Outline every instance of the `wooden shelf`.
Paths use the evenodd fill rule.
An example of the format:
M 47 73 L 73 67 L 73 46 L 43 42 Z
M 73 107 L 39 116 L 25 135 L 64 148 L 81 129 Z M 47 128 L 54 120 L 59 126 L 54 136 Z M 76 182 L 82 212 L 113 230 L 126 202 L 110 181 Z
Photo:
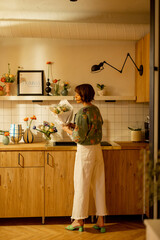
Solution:
M 95 100 L 102 100 L 106 101 L 104 100 L 113 101 L 115 100 L 118 101 L 133 100 L 136 100 L 136 96 L 95 96 Z
M 69 100 L 73 100 L 73 96 L 2 96 L 1 95 L 0 100 L 7 101 L 11 101 L 9 100 L 14 101 L 52 101 L 65 99 Z
M 74 96 L 0 96 L 0 101 L 52 101 L 65 99 L 68 100 L 74 100 Z M 95 96 L 95 100 L 98 101 L 116 101 L 127 101 L 129 100 L 134 101 L 136 100 L 136 96 Z

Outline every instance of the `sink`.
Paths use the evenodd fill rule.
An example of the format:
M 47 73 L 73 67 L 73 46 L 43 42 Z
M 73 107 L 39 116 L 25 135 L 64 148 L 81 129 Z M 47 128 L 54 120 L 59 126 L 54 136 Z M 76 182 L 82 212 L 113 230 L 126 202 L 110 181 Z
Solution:
M 55 142 L 55 146 L 76 146 L 78 145 L 74 142 L 68 142 L 70 141 L 66 142 Z M 113 146 L 111 144 L 105 141 L 102 141 L 101 144 L 101 146 Z
M 111 144 L 106 141 L 102 141 L 101 144 L 101 146 L 113 146 Z
M 78 145 L 74 142 L 55 142 L 55 144 L 53 145 L 58 146 L 76 146 Z

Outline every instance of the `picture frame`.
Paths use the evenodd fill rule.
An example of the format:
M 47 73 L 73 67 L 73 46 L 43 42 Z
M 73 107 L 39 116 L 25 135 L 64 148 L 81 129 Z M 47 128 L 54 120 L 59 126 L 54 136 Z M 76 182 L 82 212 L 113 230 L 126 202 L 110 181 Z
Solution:
M 42 70 L 18 70 L 17 75 L 17 95 L 20 96 L 39 96 L 44 95 L 44 71 Z

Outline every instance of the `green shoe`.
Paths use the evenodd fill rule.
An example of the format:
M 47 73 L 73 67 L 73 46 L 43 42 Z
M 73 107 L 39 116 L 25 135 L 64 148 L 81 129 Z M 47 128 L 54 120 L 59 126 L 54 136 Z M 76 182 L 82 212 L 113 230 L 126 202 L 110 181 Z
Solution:
M 99 227 L 98 225 L 94 225 L 93 228 L 97 230 L 100 230 L 101 233 L 105 233 L 106 231 L 105 227 Z
M 84 231 L 83 226 L 79 226 L 73 227 L 72 225 L 68 225 L 65 229 L 72 231 L 77 230 L 79 230 L 79 232 L 83 232 Z

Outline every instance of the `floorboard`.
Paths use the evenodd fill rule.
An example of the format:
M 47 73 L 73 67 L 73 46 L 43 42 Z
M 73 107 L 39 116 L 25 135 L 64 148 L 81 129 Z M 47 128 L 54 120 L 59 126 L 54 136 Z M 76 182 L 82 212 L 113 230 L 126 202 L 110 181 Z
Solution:
M 124 220 L 107 220 L 105 224 L 106 228 L 106 233 L 100 233 L 96 230 L 92 228 L 93 224 L 91 223 L 89 219 L 85 221 L 85 227 L 84 232 L 72 231 L 68 231 L 64 228 L 70 223 L 70 218 L 46 218 L 44 226 L 41 223 L 41 218 L 17 218 L 13 219 L 0 219 L 0 240 L 54 240 L 52 239 L 59 240 L 85 240 L 83 239 L 90 240 L 122 240 L 145 240 L 145 228 L 141 220 L 132 220 L 128 221 Z

